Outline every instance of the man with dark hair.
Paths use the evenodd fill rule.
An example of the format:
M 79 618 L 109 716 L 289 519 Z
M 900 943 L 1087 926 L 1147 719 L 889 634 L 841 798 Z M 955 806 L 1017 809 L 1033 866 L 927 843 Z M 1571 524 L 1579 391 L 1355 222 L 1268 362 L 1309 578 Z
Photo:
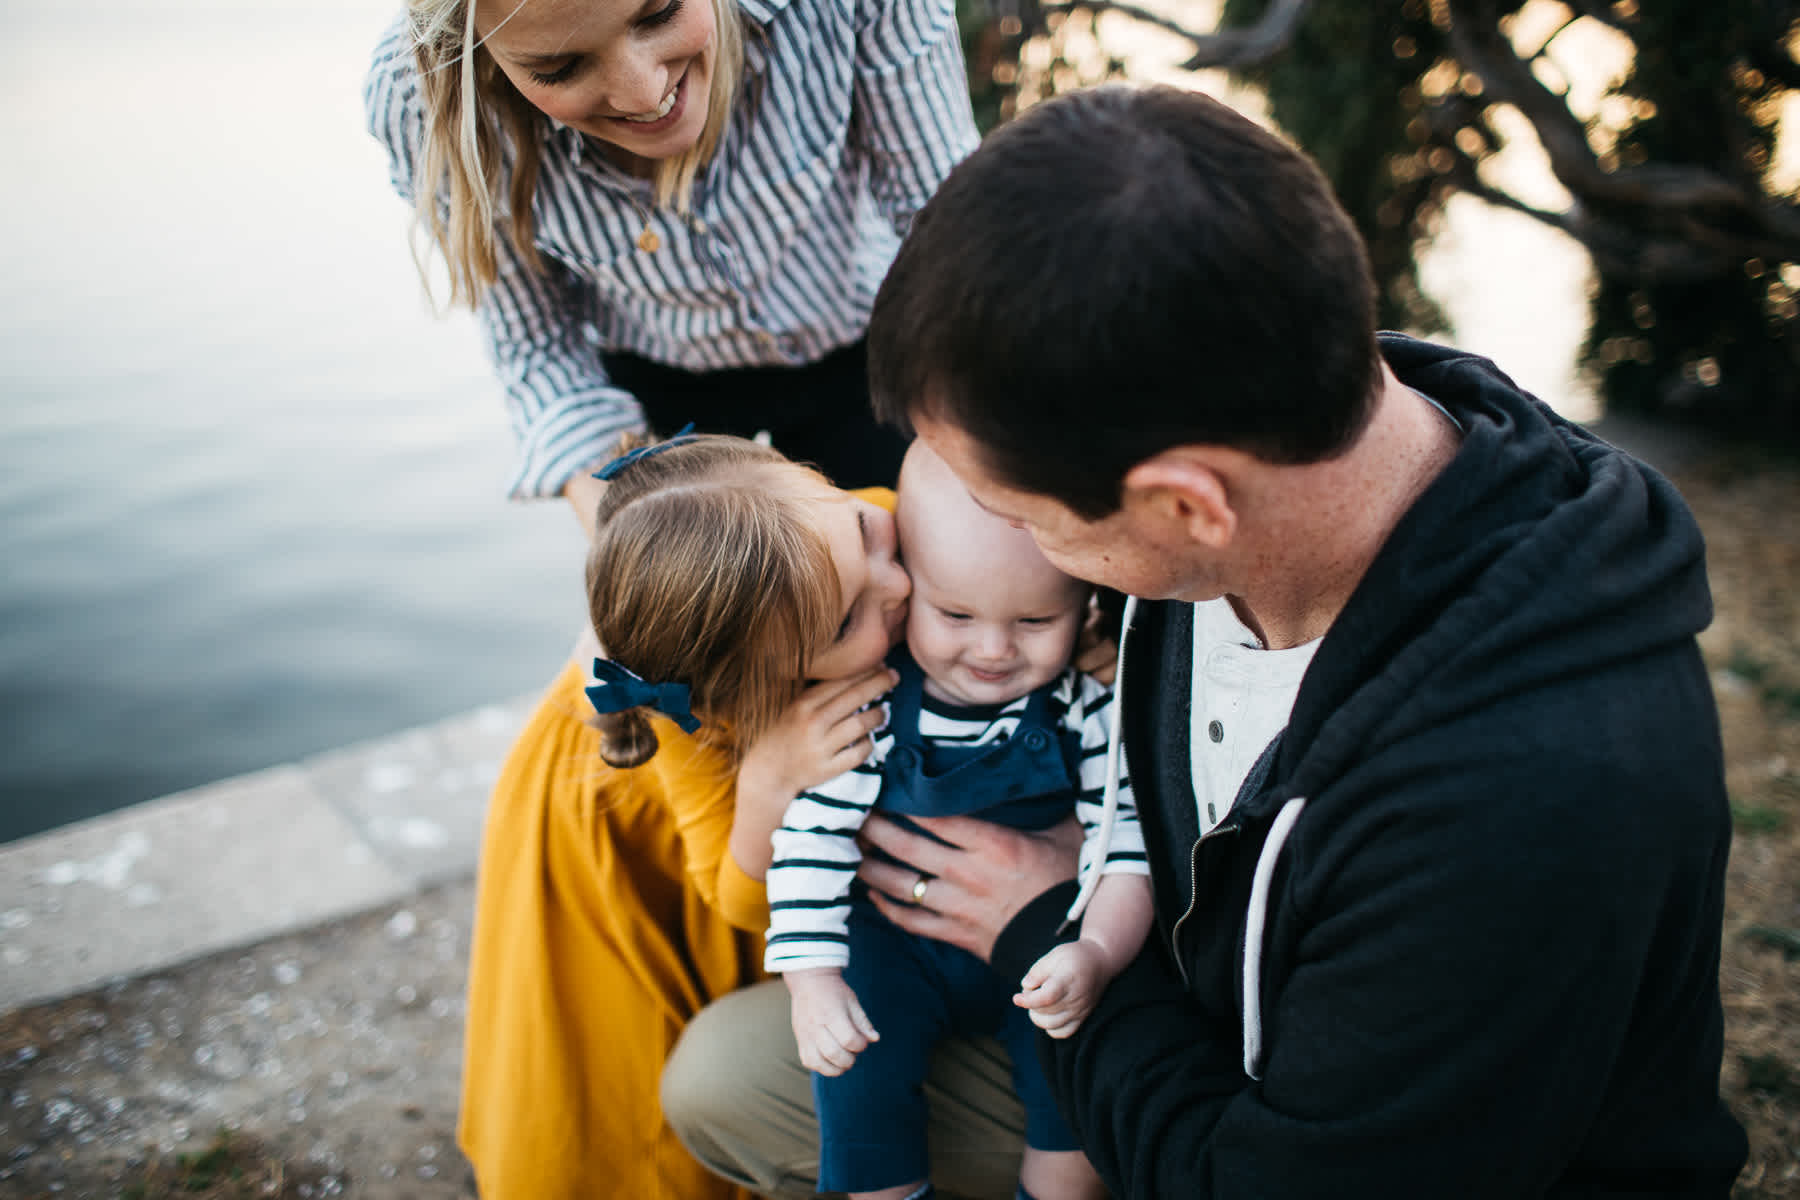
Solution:
M 1115 1196 L 1727 1196 L 1748 1148 L 1717 1093 L 1723 1034 L 1717 977 L 1729 824 L 1716 710 L 1695 637 L 1712 615 L 1698 527 L 1665 479 L 1549 411 L 1484 359 L 1374 330 L 1372 290 L 1360 239 L 1305 156 L 1216 101 L 1177 89 L 1105 87 L 1046 101 L 992 135 L 922 210 L 877 299 L 868 342 L 877 411 L 930 443 L 986 509 L 1023 525 L 1063 570 L 1130 593 L 1119 666 L 1123 744 L 1151 862 L 1158 930 L 1072 1038 L 1039 1042 L 1059 1103 Z M 1071 893 L 1043 846 L 937 821 L 944 844 L 875 822 L 868 837 L 907 867 L 869 858 L 863 873 L 901 926 L 967 947 L 1016 974 L 1054 943 Z

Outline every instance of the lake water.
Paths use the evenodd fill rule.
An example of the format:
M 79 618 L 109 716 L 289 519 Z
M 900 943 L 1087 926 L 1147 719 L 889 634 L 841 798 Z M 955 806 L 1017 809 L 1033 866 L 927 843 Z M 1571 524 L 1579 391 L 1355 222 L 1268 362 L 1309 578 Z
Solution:
M 359 88 L 369 50 L 398 5 L 388 0 L 74 2 L 7 7 L 0 67 L 0 413 L 0 841 L 463 710 L 543 685 L 570 646 L 581 615 L 579 536 L 565 505 L 504 502 L 511 439 L 470 318 L 436 319 L 425 307 L 404 239 L 407 213 L 388 188 L 384 156 L 362 129 Z M 1456 214 L 1429 271 L 1470 347 L 1492 354 L 1549 400 L 1574 394 L 1567 368 L 1581 329 L 1579 257 L 1533 228 L 1474 208 Z
M 388 187 L 384 156 L 363 130 L 358 89 L 369 51 L 397 4 L 339 0 L 287 5 L 78 3 L 8 7 L 0 54 L 0 179 L 0 532 L 0 840 L 512 696 L 547 683 L 580 621 L 580 538 L 566 505 L 504 502 L 511 439 L 470 318 L 438 320 L 426 308 L 404 239 L 407 211 Z

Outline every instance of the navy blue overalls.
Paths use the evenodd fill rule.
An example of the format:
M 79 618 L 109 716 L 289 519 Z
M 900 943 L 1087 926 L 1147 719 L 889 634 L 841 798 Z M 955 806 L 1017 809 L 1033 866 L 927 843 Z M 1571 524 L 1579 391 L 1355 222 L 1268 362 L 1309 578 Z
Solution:
M 945 943 L 909 934 L 890 923 L 860 894 L 853 899 L 849 919 L 850 961 L 843 974 L 880 1035 L 840 1077 L 813 1076 L 815 1105 L 821 1128 L 820 1188 L 826 1191 L 872 1191 L 928 1177 L 927 1112 L 922 1086 L 933 1047 L 948 1036 L 997 1036 L 1011 1056 L 1014 1086 L 1026 1108 L 1026 1143 L 1036 1149 L 1058 1151 L 1080 1148 L 1059 1116 L 1039 1067 L 1030 1018 L 1011 1001 L 1019 981 L 999 977 L 983 960 Z M 1011 737 L 982 746 L 930 744 L 918 732 L 924 675 L 903 648 L 890 658 L 901 679 L 889 697 L 891 746 L 883 765 L 883 785 L 875 808 L 888 816 L 974 815 L 1020 829 L 1041 830 L 1068 816 L 1074 804 L 1080 732 L 1061 729 L 1052 719 L 1051 685 L 1032 693 Z M 958 709 L 933 699 L 933 707 L 981 720 L 989 709 Z

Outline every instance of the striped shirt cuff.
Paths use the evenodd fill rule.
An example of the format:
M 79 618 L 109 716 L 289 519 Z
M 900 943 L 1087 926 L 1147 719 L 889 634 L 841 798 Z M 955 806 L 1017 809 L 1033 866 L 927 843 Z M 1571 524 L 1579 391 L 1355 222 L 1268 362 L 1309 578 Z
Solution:
M 559 497 L 568 481 L 582 470 L 596 467 L 609 457 L 621 435 L 645 428 L 637 403 L 621 390 L 608 389 L 585 398 L 564 401 L 564 406 L 552 413 L 543 413 L 530 427 L 522 431 L 519 463 L 507 490 L 510 498 L 518 500 Z

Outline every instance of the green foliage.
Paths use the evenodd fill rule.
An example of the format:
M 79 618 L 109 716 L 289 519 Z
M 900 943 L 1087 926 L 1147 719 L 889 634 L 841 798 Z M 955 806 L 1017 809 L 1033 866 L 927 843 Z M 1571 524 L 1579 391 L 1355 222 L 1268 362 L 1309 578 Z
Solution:
M 1442 312 L 1419 286 L 1415 250 L 1450 191 L 1441 179 L 1449 161 L 1423 112 L 1421 76 L 1446 53 L 1444 32 L 1431 23 L 1429 6 L 1421 0 L 1395 5 L 1350 1 L 1321 3 L 1309 16 L 1286 51 L 1262 67 L 1239 74 L 1264 88 L 1275 124 L 1316 159 L 1366 240 L 1381 300 L 1379 319 L 1382 326 L 1432 332 L 1446 328 Z M 1269 0 L 1226 0 L 1221 25 L 1248 26 L 1261 16 Z
M 125 1200 L 296 1200 L 300 1198 L 338 1194 L 342 1189 L 342 1179 L 311 1168 L 293 1169 L 252 1138 L 221 1128 L 206 1147 L 171 1158 L 151 1161 L 139 1179 L 124 1186 L 118 1194 Z
M 1734 801 L 1731 805 L 1733 827 L 1739 834 L 1752 835 L 1766 834 L 1778 831 L 1785 825 L 1785 815 L 1779 810 L 1767 807 L 1739 803 Z
M 1585 12 L 1636 46 L 1629 71 L 1613 90 L 1604 121 L 1563 110 L 1553 72 L 1536 96 L 1548 105 L 1535 116 L 1582 169 L 1562 179 L 1574 194 L 1566 211 L 1533 214 L 1569 230 L 1587 249 L 1597 272 L 1582 363 L 1609 407 L 1688 419 L 1755 436 L 1765 444 L 1800 447 L 1800 196 L 1773 194 L 1769 181 L 1781 101 L 1800 79 L 1800 7 L 1795 0 L 1572 0 L 1552 7 L 1569 23 Z M 1449 196 L 1459 191 L 1529 212 L 1480 170 L 1505 144 L 1494 122 L 1500 83 L 1535 93 L 1529 65 L 1515 81 L 1485 81 L 1458 61 L 1458 50 L 1513 57 L 1506 31 L 1527 0 L 1313 0 L 1285 50 L 1238 76 L 1263 87 L 1273 122 L 1317 160 L 1365 237 L 1379 290 L 1381 324 L 1430 333 L 1445 329 L 1442 311 L 1420 288 L 1416 256 Z M 1096 70 L 1066 61 L 1055 30 L 1109 8 L 1142 12 L 1116 0 L 958 0 L 975 106 L 984 132 L 1023 101 L 1096 81 Z M 1270 0 L 1224 0 L 1219 29 L 1246 30 L 1270 9 Z M 1678 200 L 1667 187 L 1672 176 L 1704 170 L 1711 188 L 1705 201 Z M 1050 66 L 1027 70 L 1025 48 L 1036 37 L 1050 44 Z M 1115 58 L 1098 75 L 1120 72 Z
M 1800 318 L 1793 291 L 1800 277 L 1790 264 L 1753 257 L 1720 256 L 1708 271 L 1678 280 L 1644 282 L 1603 266 L 1584 351 L 1608 405 L 1646 413 L 1697 418 L 1708 424 L 1790 445 L 1800 444 Z M 1636 100 L 1634 119 L 1616 131 L 1611 160 L 1620 164 L 1671 163 L 1700 165 L 1760 192 L 1773 155 L 1780 88 L 1749 59 L 1752 46 L 1773 48 L 1787 31 L 1769 24 L 1771 6 L 1754 0 L 1642 3 L 1629 27 L 1637 49 L 1631 73 L 1617 91 Z M 1594 215 L 1662 235 L 1707 235 L 1709 226 L 1733 233 L 1744 217 L 1729 211 L 1709 212 L 1697 231 L 1691 213 L 1664 214 L 1600 206 Z
M 1740 646 L 1735 646 L 1726 669 L 1754 688 L 1760 701 L 1777 714 L 1790 718 L 1800 719 L 1800 688 L 1783 682 L 1776 674 L 1773 665 Z
M 1016 78 L 1018 50 L 1021 40 L 1002 29 L 1001 18 L 986 0 L 957 0 L 956 12 L 968 76 L 971 101 L 977 127 L 984 135 L 1000 122 L 1012 89 L 995 80 L 997 66 L 1003 78 Z
M 1090 54 L 1076 61 L 1066 51 L 1066 34 L 1073 29 L 1091 33 L 1097 11 L 1109 7 L 1110 0 L 1094 0 L 1092 4 L 1056 0 L 1047 8 L 1036 0 L 957 0 L 957 13 L 976 124 L 982 135 L 1011 117 L 1025 103 L 1126 75 L 1124 60 L 1109 53 Z M 1046 52 L 1029 65 L 1025 62 L 1025 48 L 1035 42 Z
M 1744 937 L 1780 949 L 1789 961 L 1800 958 L 1800 930 L 1762 925 L 1754 925 L 1746 929 Z
M 1794 1086 L 1789 1069 L 1779 1058 L 1770 1054 L 1756 1055 L 1739 1055 L 1744 1070 L 1748 1089 L 1766 1095 L 1778 1097 L 1788 1093 Z

